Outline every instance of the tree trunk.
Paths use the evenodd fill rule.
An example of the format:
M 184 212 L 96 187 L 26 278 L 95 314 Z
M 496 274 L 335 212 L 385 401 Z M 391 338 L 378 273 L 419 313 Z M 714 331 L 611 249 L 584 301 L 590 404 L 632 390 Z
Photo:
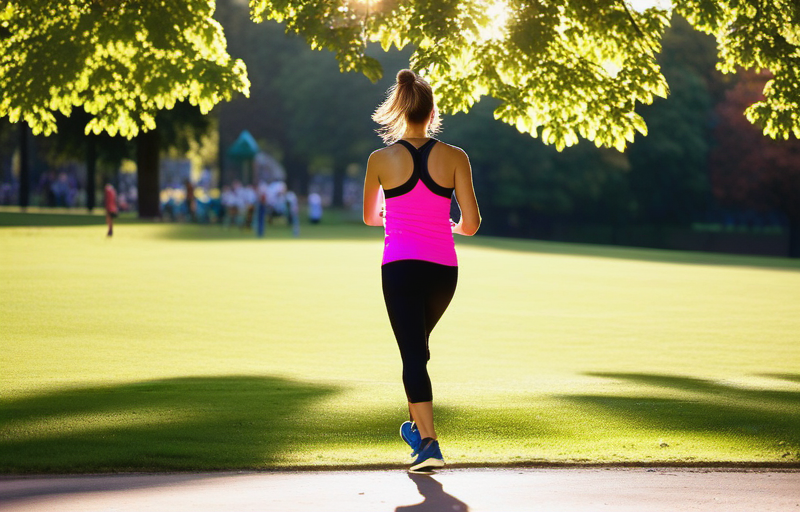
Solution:
M 346 174 L 346 170 L 344 166 L 339 165 L 335 165 L 333 175 L 333 187 L 332 206 L 336 208 L 344 208 L 344 199 L 343 195 L 344 191 L 344 182 Z
M 217 127 L 218 133 L 218 165 L 217 186 L 221 192 L 223 186 L 229 184 L 226 180 L 225 172 L 226 162 L 226 157 L 224 149 L 225 147 L 223 135 L 222 110 L 221 107 L 218 111 Z
M 791 258 L 800 258 L 800 219 L 790 219 L 789 226 L 789 252 L 788 256 Z
M 86 158 L 87 172 L 85 190 L 86 188 L 86 205 L 89 213 L 91 213 L 95 207 L 96 183 L 96 135 L 90 134 L 87 138 L 87 153 Z
M 137 138 L 137 177 L 138 209 L 140 218 L 160 218 L 160 190 L 159 167 L 159 155 L 160 143 L 158 130 L 154 129 L 147 132 L 140 132 Z
M 24 209 L 29 206 L 30 184 L 30 167 L 29 136 L 29 128 L 26 122 L 20 120 L 19 126 L 20 173 L 19 178 L 19 206 Z
M 287 174 L 287 184 L 292 191 L 301 196 L 307 196 L 309 192 L 309 184 L 308 163 L 307 158 L 303 157 L 291 152 L 287 152 L 283 164 Z

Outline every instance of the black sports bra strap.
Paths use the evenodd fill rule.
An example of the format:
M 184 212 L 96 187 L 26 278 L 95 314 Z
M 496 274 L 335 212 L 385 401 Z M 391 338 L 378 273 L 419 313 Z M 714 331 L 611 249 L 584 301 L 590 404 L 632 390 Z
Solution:
M 412 154 L 413 155 L 417 153 L 418 149 L 410 143 L 407 141 L 400 139 L 395 142 L 399 143 L 407 148 Z
M 431 138 L 418 148 L 418 150 L 421 154 L 424 153 L 428 153 L 431 151 L 430 150 L 437 141 L 436 139 L 432 138 Z
M 434 181 L 428 171 L 427 161 L 431 150 L 438 140 L 431 138 L 418 148 L 414 147 L 410 142 L 401 139 L 396 141 L 408 149 L 411 154 L 414 163 L 412 175 L 407 182 L 399 186 L 389 190 L 384 190 L 385 197 L 389 198 L 398 196 L 411 191 L 414 187 L 420 178 L 429 190 L 435 194 L 448 198 L 451 197 L 454 189 L 443 187 Z
M 384 189 L 384 195 L 386 198 L 390 198 L 402 195 L 411 191 L 416 185 L 420 177 L 420 172 L 419 151 L 411 144 L 404 140 L 399 140 L 394 143 L 398 143 L 407 148 L 411 155 L 413 163 L 413 168 L 412 173 L 408 180 L 403 184 L 388 190 Z
M 448 188 L 440 185 L 431 177 L 428 167 L 428 158 L 432 148 L 438 140 L 432 138 L 420 147 L 419 167 L 420 169 L 420 178 L 430 191 L 435 194 L 450 199 L 455 188 Z

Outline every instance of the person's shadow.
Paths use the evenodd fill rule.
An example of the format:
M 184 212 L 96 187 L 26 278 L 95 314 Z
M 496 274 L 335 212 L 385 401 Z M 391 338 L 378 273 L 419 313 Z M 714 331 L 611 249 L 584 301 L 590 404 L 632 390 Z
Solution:
M 397 512 L 469 512 L 469 506 L 448 493 L 444 492 L 442 484 L 429 475 L 418 473 L 408 473 L 409 478 L 416 484 L 418 491 L 423 497 L 424 501 L 415 505 L 399 506 L 394 510 Z

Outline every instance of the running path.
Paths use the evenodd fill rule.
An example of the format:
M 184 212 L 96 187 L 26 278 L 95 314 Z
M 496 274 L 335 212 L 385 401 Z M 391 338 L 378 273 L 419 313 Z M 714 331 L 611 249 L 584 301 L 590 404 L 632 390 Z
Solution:
M 356 471 L 103 475 L 95 476 L 31 477 L 4 477 L 0 479 L 0 511 L 119 512 L 206 512 L 274 511 L 287 512 L 372 512 L 593 511 L 695 511 L 745 512 L 800 511 L 800 471 L 759 470 L 735 471 L 687 469 L 452 469 L 432 475 L 410 475 L 403 471 Z

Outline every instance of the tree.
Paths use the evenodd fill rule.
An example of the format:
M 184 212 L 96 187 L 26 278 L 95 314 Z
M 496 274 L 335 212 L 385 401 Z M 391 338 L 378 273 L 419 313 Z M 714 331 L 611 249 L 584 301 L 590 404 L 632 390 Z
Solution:
M 251 84 L 251 97 L 238 97 L 219 106 L 215 111 L 219 114 L 224 148 L 245 128 L 261 143 L 280 159 L 287 171 L 289 186 L 295 191 L 305 195 L 308 184 L 308 169 L 313 162 L 324 162 L 334 173 L 334 203 L 342 204 L 342 184 L 346 170 L 351 163 L 365 164 L 368 154 L 381 143 L 374 129 L 378 127 L 369 117 L 383 99 L 385 91 L 393 81 L 393 75 L 373 84 L 361 74 L 340 73 L 333 55 L 328 52 L 311 51 L 302 39 L 292 34 L 286 34 L 284 28 L 275 21 L 257 25 L 250 22 L 248 9 L 231 0 L 222 0 L 216 15 L 228 35 L 229 52 L 246 60 Z M 376 55 L 385 66 L 397 69 L 408 66 L 409 51 L 382 53 L 378 45 L 371 45 L 370 54 Z
M 647 127 L 635 107 L 667 95 L 667 84 L 655 59 L 671 15 L 669 1 L 651 0 L 652 7 L 635 12 L 626 0 L 384 0 L 379 2 L 342 0 L 249 0 L 254 20 L 273 19 L 286 24 L 287 30 L 302 34 L 312 47 L 335 50 L 342 71 L 357 70 L 376 81 L 383 74 L 379 62 L 365 52 L 367 41 L 380 42 L 383 48 L 413 46 L 412 66 L 425 74 L 435 86 L 443 112 L 467 111 L 485 94 L 500 100 L 494 116 L 560 149 L 578 142 L 579 136 L 622 151 L 637 133 L 647 134 Z M 730 74 L 738 67 L 771 70 L 775 77 L 765 86 L 765 97 L 748 108 L 748 119 L 761 125 L 765 133 L 773 137 L 800 136 L 800 68 L 797 55 L 800 42 L 800 9 L 793 0 L 674 0 L 674 12 L 686 18 L 697 29 L 713 35 L 718 42 L 719 69 Z
M 649 0 L 650 8 L 635 11 L 627 0 L 320 0 L 250 0 L 251 13 L 256 22 L 268 18 L 283 22 L 288 30 L 302 34 L 313 47 L 335 50 L 342 71 L 359 70 L 375 81 L 383 74 L 379 61 L 366 53 L 367 41 L 380 42 L 384 48 L 414 46 L 413 65 L 432 79 L 445 112 L 466 111 L 485 94 L 501 100 L 494 116 L 559 148 L 576 143 L 580 135 L 599 144 L 623 149 L 636 133 L 646 133 L 646 126 L 634 108 L 668 92 L 656 58 L 672 10 L 717 39 L 720 70 L 731 74 L 738 67 L 770 70 L 774 77 L 764 87 L 765 98 L 749 107 L 746 115 L 772 137 L 800 136 L 800 69 L 797 52 L 800 41 L 800 10 L 794 0 L 674 0 Z M 228 56 L 221 27 L 212 19 L 214 0 L 7 0 L 0 14 L 2 30 L 0 68 L 0 116 L 29 121 L 35 133 L 52 131 L 54 110 L 66 113 L 79 104 L 95 117 L 86 129 L 134 136 L 140 128 L 151 129 L 155 126 L 154 112 L 184 99 L 206 111 L 236 91 L 247 92 L 247 80 L 243 63 Z
M 35 133 L 51 134 L 56 130 L 56 112 L 69 116 L 74 108 L 80 107 L 92 116 L 85 128 L 85 133 L 119 135 L 129 138 L 156 129 L 156 112 L 172 109 L 179 102 L 186 101 L 206 113 L 216 104 L 237 92 L 248 93 L 248 84 L 244 62 L 229 57 L 222 28 L 212 17 L 216 3 L 212 0 L 7 0 L 0 11 L 0 115 L 14 122 L 26 121 Z M 140 179 L 148 183 L 158 182 L 157 150 L 147 145 L 157 142 L 157 135 L 151 134 L 140 139 L 141 155 L 156 155 L 139 164 Z M 157 188 L 155 197 L 143 197 L 140 190 L 141 205 L 151 205 L 139 210 L 142 216 L 158 215 Z
M 714 43 L 712 38 L 691 29 L 684 19 L 676 17 L 663 40 L 663 50 L 658 60 L 671 86 L 671 96 L 668 100 L 657 99 L 653 105 L 643 106 L 638 110 L 649 126 L 649 136 L 635 140 L 628 153 L 632 167 L 629 179 L 636 201 L 636 216 L 641 221 L 652 224 L 688 224 L 702 214 L 710 198 L 710 187 L 708 181 L 708 154 L 711 144 L 709 127 L 713 108 L 710 89 L 716 89 L 720 77 L 714 71 Z
M 717 145 L 712 151 L 710 171 L 714 193 L 723 204 L 769 211 L 776 210 L 785 215 L 789 223 L 790 237 L 790 257 L 800 257 L 800 141 L 769 140 L 751 125 L 745 122 L 741 114 L 747 107 L 760 99 L 765 82 L 772 79 L 767 75 L 750 73 L 742 76 L 738 84 L 728 91 L 723 102 L 715 108 L 718 119 L 714 132 Z
M 443 123 L 447 141 L 468 149 L 476 187 L 484 216 L 482 228 L 493 234 L 550 238 L 558 235 L 553 231 L 556 224 L 568 222 L 614 223 L 633 214 L 630 208 L 632 200 L 627 184 L 628 156 L 611 149 L 582 144 L 566 149 L 562 152 L 516 131 L 513 127 L 493 121 L 493 108 L 497 100 L 481 101 L 468 113 L 445 118 Z
M 377 87 L 361 76 L 339 73 L 331 56 L 305 51 L 293 57 L 292 64 L 282 66 L 282 71 L 276 80 L 282 102 L 290 114 L 285 121 L 287 130 L 286 134 L 290 141 L 289 149 L 292 153 L 305 155 L 309 158 L 320 157 L 330 160 L 334 181 L 333 206 L 344 206 L 343 185 L 347 168 L 353 162 L 366 164 L 366 157 L 380 142 L 375 131 L 376 125 L 371 119 L 371 114 L 384 98 L 384 94 L 393 81 L 394 77 L 379 81 Z M 393 52 L 382 56 L 383 60 L 394 63 L 403 68 L 407 63 L 408 54 Z
M 279 147 L 283 154 L 286 167 L 286 120 L 291 113 L 286 110 L 280 97 L 280 92 L 275 85 L 276 77 L 281 73 L 286 54 L 293 54 L 308 47 L 299 38 L 287 36 L 279 25 L 257 26 L 250 21 L 247 5 L 237 0 L 219 0 L 215 17 L 226 30 L 229 53 L 238 58 L 246 59 L 250 84 L 249 96 L 238 95 L 227 102 L 219 104 L 213 112 L 218 117 L 221 166 L 223 172 L 225 151 L 236 139 L 243 129 L 247 129 L 259 143 Z
M 84 133 L 85 127 L 92 117 L 81 108 L 75 108 L 69 117 L 57 113 L 57 135 L 43 141 L 49 149 L 48 156 L 49 161 L 69 159 L 85 159 L 87 168 L 87 207 L 91 210 L 94 206 L 94 196 L 97 190 L 98 178 L 95 172 L 98 163 L 104 168 L 116 171 L 124 158 L 136 157 L 140 150 L 141 134 L 133 142 L 123 137 L 117 136 L 113 137 L 104 132 L 97 135 L 93 133 Z M 159 136 L 150 155 L 156 159 L 150 165 L 157 169 L 159 165 L 158 157 L 161 151 L 172 148 L 184 153 L 188 150 L 191 140 L 199 140 L 210 128 L 209 117 L 202 115 L 198 107 L 191 105 L 187 102 L 178 102 L 173 109 L 160 111 L 156 115 Z M 158 173 L 143 173 L 138 176 L 138 189 L 144 184 L 145 190 L 150 187 L 150 193 L 145 192 L 146 201 L 151 197 L 158 199 L 160 186 Z M 158 211 L 159 202 L 151 203 L 145 208 Z M 146 169 L 143 160 L 138 164 Z M 146 182 L 149 177 L 152 181 Z

